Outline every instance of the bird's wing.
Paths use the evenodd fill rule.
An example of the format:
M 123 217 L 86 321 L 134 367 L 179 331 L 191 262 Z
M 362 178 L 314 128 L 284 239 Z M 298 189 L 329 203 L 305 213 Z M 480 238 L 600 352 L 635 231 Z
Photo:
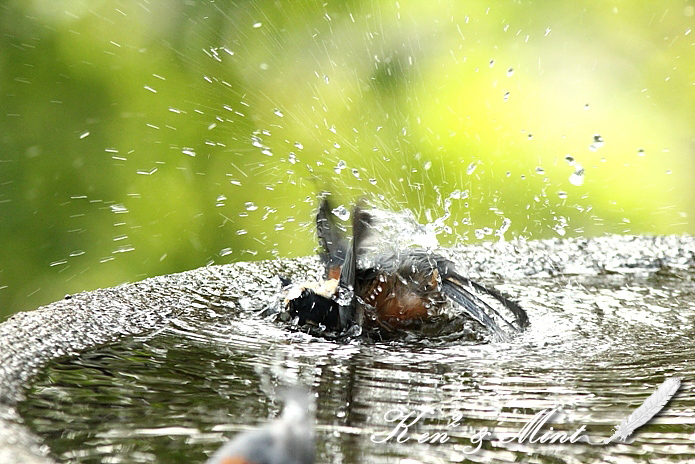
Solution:
M 322 262 L 326 267 L 326 273 L 325 278 L 336 278 L 345 260 L 348 247 L 348 243 L 344 238 L 342 232 L 334 221 L 330 202 L 324 197 L 320 202 L 316 217 L 317 233 L 320 247 L 319 256 Z
M 462 278 L 480 292 L 488 294 L 497 300 L 513 314 L 518 330 L 522 330 L 528 325 L 529 321 L 526 311 L 517 303 L 505 297 L 494 289 L 490 289 L 469 279 Z
M 340 307 L 340 318 L 342 328 L 347 328 L 354 323 L 359 323 L 358 318 L 356 300 L 354 294 L 356 287 L 357 259 L 363 243 L 367 238 L 370 233 L 370 228 L 372 217 L 369 213 L 362 209 L 360 202 L 354 207 L 352 219 L 352 228 L 353 238 L 350 244 L 347 248 L 345 259 L 340 273 L 339 290 L 337 290 L 343 294 L 338 296 Z
M 522 331 L 528 320 L 525 311 L 517 304 L 504 297 L 498 292 L 487 288 L 455 273 L 450 272 L 442 277 L 442 292 L 462 307 L 466 312 L 489 330 L 498 341 L 508 341 L 511 336 Z M 510 310 L 516 318 L 515 322 L 510 322 L 480 296 L 481 294 L 490 296 Z

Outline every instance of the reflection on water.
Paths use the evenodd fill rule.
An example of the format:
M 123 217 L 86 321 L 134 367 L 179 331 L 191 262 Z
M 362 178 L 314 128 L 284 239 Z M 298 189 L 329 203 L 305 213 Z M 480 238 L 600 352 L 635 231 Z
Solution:
M 405 457 L 423 462 L 620 462 L 679 462 L 695 458 L 695 397 L 691 389 L 695 371 L 693 274 L 680 271 L 677 275 L 648 275 L 551 278 L 485 282 L 518 299 L 529 312 L 532 324 L 526 333 L 509 344 L 465 345 L 434 340 L 398 341 L 387 343 L 338 343 L 291 331 L 215 301 L 201 318 L 199 309 L 179 318 L 158 334 L 92 350 L 76 358 L 53 362 L 33 386 L 20 410 L 28 426 L 44 437 L 58 459 L 71 462 L 108 462 L 151 463 L 202 462 L 231 435 L 277 416 L 281 406 L 268 387 L 277 381 L 275 368 L 281 366 L 286 374 L 307 384 L 317 395 L 317 461 L 334 463 L 399 462 Z M 499 435 L 517 432 L 542 409 L 563 406 L 546 427 L 573 432 L 585 424 L 585 434 L 597 443 L 612 434 L 612 429 L 670 376 L 684 377 L 681 389 L 656 419 L 636 432 L 634 442 L 603 447 L 584 443 L 553 445 L 486 442 L 477 453 L 465 455 L 471 436 L 485 427 Z M 394 438 L 380 445 L 369 439 L 375 433 L 384 438 L 394 426 L 384 419 L 390 410 L 419 411 L 431 409 L 409 432 L 409 440 L 400 444 Z M 419 444 L 416 439 L 424 433 L 446 432 L 450 439 L 444 444 Z

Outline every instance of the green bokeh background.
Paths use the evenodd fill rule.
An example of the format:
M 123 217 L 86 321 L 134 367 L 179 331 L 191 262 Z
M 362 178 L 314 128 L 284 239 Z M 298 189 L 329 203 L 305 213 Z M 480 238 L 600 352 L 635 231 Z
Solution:
M 0 316 L 51 302 L 68 294 L 216 263 L 306 255 L 315 249 L 311 217 L 318 189 L 331 189 L 345 205 L 361 195 L 376 195 L 387 208 L 411 208 L 420 221 L 436 223 L 444 246 L 519 236 L 533 238 L 620 233 L 650 234 L 693 233 L 693 156 L 695 136 L 695 7 L 692 1 L 405 1 L 245 1 L 13 0 L 0 2 Z M 582 182 L 570 182 L 572 174 L 583 170 Z M 495 234 L 510 219 L 509 230 Z

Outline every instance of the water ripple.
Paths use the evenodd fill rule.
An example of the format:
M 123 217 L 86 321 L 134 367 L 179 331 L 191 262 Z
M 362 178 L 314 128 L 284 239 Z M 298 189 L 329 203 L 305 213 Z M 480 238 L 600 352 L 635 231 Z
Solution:
M 296 332 L 250 315 L 236 299 L 215 290 L 187 289 L 195 294 L 199 304 L 157 333 L 88 351 L 78 357 L 56 361 L 38 378 L 19 410 L 29 427 L 43 436 L 58 460 L 83 463 L 110 462 L 156 463 L 201 462 L 230 436 L 274 417 L 280 408 L 272 387 L 281 382 L 277 373 L 301 381 L 318 393 L 317 430 L 318 462 L 437 462 L 527 462 L 531 463 L 676 462 L 695 459 L 695 397 L 692 380 L 695 376 L 695 348 L 692 343 L 695 327 L 695 276 L 680 270 L 677 278 L 669 275 L 567 276 L 510 280 L 497 287 L 527 307 L 533 324 L 527 332 L 510 343 L 476 345 L 420 339 L 373 343 L 339 343 Z M 540 410 L 561 407 L 548 426 L 571 432 L 584 425 L 593 442 L 608 437 L 616 425 L 670 376 L 684 377 L 682 388 L 657 418 L 630 437 L 635 441 L 611 445 L 502 443 L 498 438 L 519 432 Z M 425 412 L 403 444 L 394 439 L 378 444 L 370 438 L 386 436 L 394 426 L 385 419 L 398 413 Z M 473 435 L 485 427 L 496 433 L 475 454 L 466 454 Z M 448 442 L 434 445 L 416 442 L 425 433 L 447 432 Z

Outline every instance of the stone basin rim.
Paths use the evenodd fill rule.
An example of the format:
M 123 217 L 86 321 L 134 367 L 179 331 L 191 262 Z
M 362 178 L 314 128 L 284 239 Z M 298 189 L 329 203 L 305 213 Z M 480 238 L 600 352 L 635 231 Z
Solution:
M 321 266 L 316 256 L 209 266 L 179 273 L 155 277 L 114 287 L 79 293 L 31 311 L 16 314 L 0 324 L 0 462 L 55 463 L 41 439 L 23 425 L 14 406 L 23 399 L 25 388 L 47 363 L 56 358 L 76 355 L 83 351 L 127 337 L 138 335 L 160 328 L 191 305 L 196 295 L 205 290 L 210 290 L 208 297 L 222 297 L 234 300 L 267 296 L 277 288 L 276 276 L 280 274 L 295 279 L 321 276 Z M 647 236 L 609 235 L 590 239 L 583 238 L 532 240 L 517 239 L 505 242 L 485 242 L 464 248 L 443 250 L 445 254 L 455 261 L 464 274 L 476 278 L 496 279 L 502 276 L 510 280 L 568 274 L 598 275 L 615 272 L 628 274 L 638 270 L 652 272 L 663 268 L 686 269 L 695 266 L 695 236 Z M 219 288 L 230 290 L 228 294 L 220 293 Z

